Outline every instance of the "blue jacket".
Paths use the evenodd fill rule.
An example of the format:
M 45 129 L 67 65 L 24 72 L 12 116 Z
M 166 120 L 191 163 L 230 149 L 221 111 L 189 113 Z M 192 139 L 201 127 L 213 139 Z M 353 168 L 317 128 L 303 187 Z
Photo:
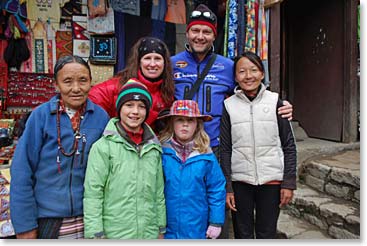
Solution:
M 68 157 L 60 153 L 61 173 L 58 172 L 57 158 L 58 150 L 57 137 L 56 114 L 59 96 L 55 96 L 47 102 L 37 107 L 31 114 L 26 124 L 25 130 L 16 147 L 11 166 L 10 204 L 11 220 L 16 233 L 29 231 L 38 227 L 37 218 L 48 217 L 66 217 L 83 215 L 83 205 L 84 179 L 88 156 L 91 146 L 96 140 L 100 138 L 109 119 L 107 113 L 88 99 L 85 114 L 81 121 L 80 130 L 82 137 L 79 141 L 78 150 L 81 154 Z M 61 143 L 67 153 L 71 151 L 74 139 L 74 134 L 69 117 L 65 112 L 60 115 Z
M 212 116 L 214 120 L 204 123 L 205 130 L 211 139 L 211 146 L 218 146 L 219 142 L 220 118 L 221 120 L 224 99 L 229 95 L 233 94 L 233 92 L 235 85 L 233 74 L 233 61 L 218 54 L 216 60 L 203 81 L 198 91 L 192 99 L 198 103 L 201 114 L 208 114 Z M 198 76 L 204 69 L 211 56 L 211 54 L 206 57 L 200 64 L 195 58 L 192 53 L 186 50 L 171 57 L 174 75 L 175 85 L 175 99 L 184 99 L 185 94 L 190 91 Z
M 169 143 L 164 143 L 162 161 L 165 180 L 165 194 L 167 214 L 167 229 L 165 234 L 165 238 L 172 239 L 206 239 L 206 231 L 209 224 L 223 225 L 225 216 L 225 203 L 226 195 L 225 186 L 226 182 L 224 176 L 215 156 L 212 152 L 203 154 L 200 154 L 196 151 L 192 152 L 184 164 L 172 148 Z

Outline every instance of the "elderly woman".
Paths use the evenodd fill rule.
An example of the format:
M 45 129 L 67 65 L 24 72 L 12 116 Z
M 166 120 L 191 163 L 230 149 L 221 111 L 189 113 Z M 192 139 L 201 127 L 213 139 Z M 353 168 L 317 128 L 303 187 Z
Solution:
M 83 211 L 83 198 L 85 173 L 89 151 L 93 143 L 100 138 L 109 118 L 105 111 L 88 99 L 88 94 L 91 87 L 91 74 L 89 66 L 82 58 L 75 56 L 66 56 L 59 59 L 55 65 L 54 74 L 58 94 L 45 103 L 37 107 L 31 114 L 26 124 L 24 132 L 17 145 L 12 162 L 11 167 L 10 207 L 12 223 L 18 239 L 45 238 L 84 238 Z

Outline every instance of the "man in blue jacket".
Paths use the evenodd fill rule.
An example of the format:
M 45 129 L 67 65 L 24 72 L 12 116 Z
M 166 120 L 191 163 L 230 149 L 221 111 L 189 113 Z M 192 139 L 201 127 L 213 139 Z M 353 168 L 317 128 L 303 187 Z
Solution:
M 233 60 L 214 53 L 214 48 L 213 44 L 217 35 L 217 17 L 205 4 L 199 4 L 191 14 L 186 29 L 186 36 L 188 43 L 185 44 L 185 51 L 171 57 L 174 75 L 175 85 L 175 99 L 190 99 L 197 102 L 201 112 L 212 116 L 214 120 L 204 123 L 205 130 L 209 136 L 211 141 L 210 145 L 219 161 L 219 150 L 220 120 L 222 116 L 223 103 L 225 98 L 229 95 L 233 94 L 235 84 L 233 66 Z M 213 64 L 197 90 L 193 94 L 193 98 L 188 98 L 190 91 L 212 57 L 216 56 Z M 292 105 L 288 103 L 280 109 L 279 114 L 286 118 L 292 119 Z M 221 238 L 228 238 L 228 229 L 226 225 L 227 221 L 222 231 Z

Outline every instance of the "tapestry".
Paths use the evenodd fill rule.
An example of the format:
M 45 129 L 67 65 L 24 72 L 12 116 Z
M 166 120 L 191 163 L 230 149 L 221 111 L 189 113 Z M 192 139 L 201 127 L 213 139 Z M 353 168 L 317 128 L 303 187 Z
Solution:
M 73 50 L 72 33 L 71 31 L 57 31 L 56 34 L 56 59 L 59 59 L 60 57 L 73 54 Z

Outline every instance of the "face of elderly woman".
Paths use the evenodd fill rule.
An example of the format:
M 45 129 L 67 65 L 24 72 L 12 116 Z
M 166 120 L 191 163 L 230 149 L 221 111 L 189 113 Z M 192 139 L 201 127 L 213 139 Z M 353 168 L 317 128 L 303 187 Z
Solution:
M 91 80 L 90 73 L 87 67 L 81 64 L 76 62 L 72 62 L 64 65 L 57 73 L 56 78 L 56 88 L 60 91 L 61 97 L 66 107 L 77 110 L 82 106 L 87 99 L 89 91 L 91 87 Z

